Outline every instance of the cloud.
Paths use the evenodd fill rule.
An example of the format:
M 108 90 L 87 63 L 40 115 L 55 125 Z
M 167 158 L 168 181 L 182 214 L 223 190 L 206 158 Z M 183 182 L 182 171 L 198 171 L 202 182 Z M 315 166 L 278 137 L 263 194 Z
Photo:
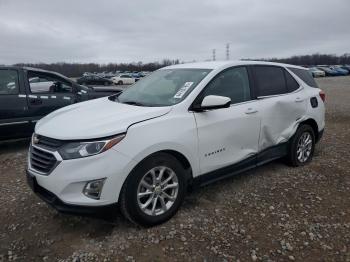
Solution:
M 255 0 L 228 0 L 214 1 L 204 0 L 178 1 L 158 0 L 146 1 L 142 0 L 126 1 L 104 0 L 100 1 L 66 0 L 0 0 L 0 64 L 9 64 L 21 62 L 96 62 L 100 63 L 141 61 L 146 62 L 160 60 L 164 58 L 178 59 L 186 61 L 211 59 L 211 49 L 216 49 L 217 59 L 225 59 L 225 43 L 230 43 L 231 59 L 249 58 L 284 57 L 297 54 L 306 54 L 318 52 L 340 54 L 349 52 L 350 35 L 349 30 L 350 17 L 347 12 L 350 8 L 350 0 L 319 1 L 313 0 L 271 0 L 267 1 Z

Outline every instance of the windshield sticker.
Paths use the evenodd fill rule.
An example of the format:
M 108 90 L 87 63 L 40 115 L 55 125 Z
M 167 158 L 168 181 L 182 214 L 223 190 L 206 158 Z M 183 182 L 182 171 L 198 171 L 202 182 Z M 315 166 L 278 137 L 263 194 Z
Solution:
M 174 98 L 181 99 L 188 90 L 193 84 L 193 82 L 188 82 L 184 83 L 183 87 L 181 87 L 175 95 Z

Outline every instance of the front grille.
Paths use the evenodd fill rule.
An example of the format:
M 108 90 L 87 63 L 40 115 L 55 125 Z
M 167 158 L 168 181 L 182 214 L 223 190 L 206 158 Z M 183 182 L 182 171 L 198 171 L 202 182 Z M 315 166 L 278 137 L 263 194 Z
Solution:
M 35 170 L 40 172 L 46 174 L 50 173 L 57 163 L 57 160 L 53 154 L 32 146 L 30 150 L 30 159 L 31 167 Z
M 62 146 L 64 143 L 63 141 L 39 135 L 36 135 L 37 139 L 38 139 L 38 143 L 35 145 L 41 146 L 45 148 L 47 148 L 51 150 L 55 150 Z

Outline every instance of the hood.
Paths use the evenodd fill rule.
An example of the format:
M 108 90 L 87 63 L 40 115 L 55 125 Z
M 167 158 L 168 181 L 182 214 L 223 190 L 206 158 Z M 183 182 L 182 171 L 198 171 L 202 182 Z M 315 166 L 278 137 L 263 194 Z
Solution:
M 129 126 L 136 123 L 167 114 L 171 109 L 171 107 L 145 107 L 129 105 L 111 101 L 105 97 L 106 98 L 97 99 L 68 106 L 53 112 L 42 119 L 36 124 L 35 131 L 38 134 L 48 137 L 63 140 L 76 140 L 100 138 L 115 135 L 121 133 L 126 132 Z

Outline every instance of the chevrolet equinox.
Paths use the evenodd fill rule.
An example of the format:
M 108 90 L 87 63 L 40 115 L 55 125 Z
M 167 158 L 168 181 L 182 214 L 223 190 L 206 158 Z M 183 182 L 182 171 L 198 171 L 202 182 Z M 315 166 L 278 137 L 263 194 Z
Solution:
M 36 125 L 29 150 L 27 177 L 29 186 L 44 200 L 61 212 L 95 212 L 99 209 L 118 205 L 123 215 L 134 223 L 150 226 L 164 222 L 174 215 L 183 201 L 188 188 L 203 185 L 241 172 L 279 158 L 284 158 L 291 166 L 301 166 L 311 161 L 315 146 L 322 136 L 325 124 L 325 94 L 320 90 L 307 69 L 287 64 L 247 61 L 235 61 L 218 62 L 214 61 L 170 66 L 157 70 L 120 94 L 68 106 L 53 112 L 42 119 Z

